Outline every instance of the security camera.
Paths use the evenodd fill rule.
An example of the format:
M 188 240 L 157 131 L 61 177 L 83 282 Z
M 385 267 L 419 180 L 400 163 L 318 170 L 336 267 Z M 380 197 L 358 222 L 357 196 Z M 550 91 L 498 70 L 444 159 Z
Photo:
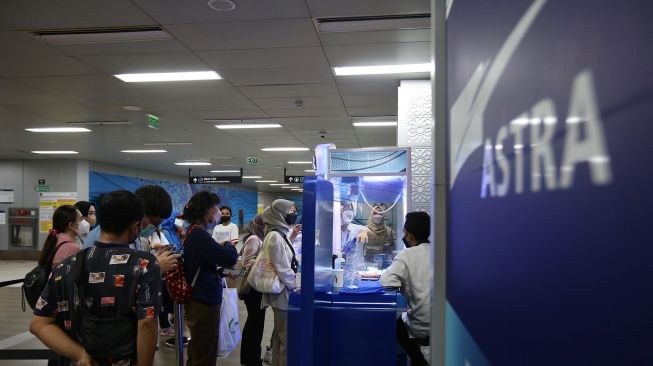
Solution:
M 318 133 L 320 137 L 320 138 L 325 139 L 327 134 L 327 131 L 322 130 L 321 129 Z
M 302 108 L 303 104 L 303 100 L 299 99 L 295 101 L 295 104 L 297 108 Z

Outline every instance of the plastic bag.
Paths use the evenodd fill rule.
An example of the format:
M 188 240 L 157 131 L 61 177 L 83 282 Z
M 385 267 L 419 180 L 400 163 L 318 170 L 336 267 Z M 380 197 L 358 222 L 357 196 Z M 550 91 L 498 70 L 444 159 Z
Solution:
M 241 339 L 241 332 L 239 323 L 238 304 L 238 295 L 236 289 L 226 287 L 226 282 L 222 282 L 225 284 L 225 288 L 223 288 L 223 297 L 221 305 L 220 316 L 218 346 L 218 357 L 227 357 L 237 346 Z

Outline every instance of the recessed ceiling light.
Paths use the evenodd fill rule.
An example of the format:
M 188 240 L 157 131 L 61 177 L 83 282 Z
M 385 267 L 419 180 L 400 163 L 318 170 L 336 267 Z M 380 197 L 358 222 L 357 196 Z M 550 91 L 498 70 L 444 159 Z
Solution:
M 222 12 L 226 12 L 234 10 L 236 8 L 236 4 L 231 0 L 209 0 L 208 5 L 211 9 Z
M 210 159 L 221 160 L 228 160 L 233 158 L 231 157 L 222 156 L 219 156 L 215 157 L 210 157 Z
M 152 142 L 148 143 L 143 143 L 143 145 L 148 146 L 179 146 L 192 145 L 192 143 L 190 142 Z
M 121 107 L 125 110 L 130 111 L 141 111 L 142 109 L 143 108 L 136 106 L 132 106 L 129 105 Z
M 176 162 L 175 165 L 184 166 L 208 166 L 212 165 L 211 163 L 207 162 Z
M 258 180 L 254 182 L 258 183 L 276 183 L 279 181 L 273 180 Z
M 164 150 L 151 149 L 149 150 L 121 150 L 122 153 L 165 153 L 168 151 Z
M 64 150 L 60 151 L 31 151 L 31 153 L 38 154 L 78 154 L 78 152 L 74 151 L 67 151 Z
M 181 72 L 159 73 L 144 73 L 122 74 L 113 75 L 125 82 L 158 82 L 181 81 L 211 80 L 217 80 L 222 78 L 214 71 L 199 71 L 197 72 Z
M 270 184 L 270 186 L 287 186 L 290 184 L 284 183 L 272 183 L 274 184 Z
M 158 26 L 147 26 L 143 27 L 126 27 L 98 28 L 51 30 L 35 30 L 28 33 L 39 40 L 47 43 L 56 45 L 75 44 L 86 44 L 134 42 L 168 40 L 173 39 L 172 35 L 166 32 Z
M 209 172 L 214 173 L 240 173 L 240 170 L 212 170 Z
M 309 173 L 313 173 L 316 171 L 313 169 L 307 169 L 309 170 L 305 170 L 303 171 Z
M 334 67 L 335 74 L 339 76 L 356 75 L 367 75 L 390 74 L 411 73 L 430 72 L 432 68 L 432 63 L 423 63 L 421 64 L 388 65 L 368 66 L 342 67 Z
M 279 124 L 273 123 L 271 124 L 231 124 L 219 125 L 215 125 L 216 128 L 221 129 L 255 129 L 274 128 L 278 128 L 283 127 Z
M 68 133 L 87 132 L 91 132 L 91 130 L 86 128 L 76 127 L 51 127 L 49 128 L 27 128 L 26 130 L 31 132 L 52 133 Z
M 291 164 L 313 164 L 313 162 L 311 161 L 289 161 L 286 163 Z
M 246 179 L 260 179 L 263 177 L 261 176 L 244 176 L 241 178 Z
M 346 32 L 369 31 L 399 30 L 414 29 L 426 29 L 430 28 L 430 14 L 409 14 L 407 15 L 366 16 L 331 18 L 319 18 L 315 20 L 318 31 L 322 33 L 327 32 Z
M 67 124 L 76 125 L 101 125 L 99 126 L 108 125 L 123 125 L 132 124 L 132 122 L 130 121 L 74 121 L 72 122 L 67 122 Z
M 300 147 L 282 147 L 280 148 L 264 148 L 260 149 L 263 151 L 270 152 L 285 152 L 304 151 L 308 151 L 309 149 L 310 148 Z
M 353 126 L 358 127 L 392 127 L 397 126 L 397 122 L 382 122 L 378 121 L 376 122 L 355 122 L 354 121 Z

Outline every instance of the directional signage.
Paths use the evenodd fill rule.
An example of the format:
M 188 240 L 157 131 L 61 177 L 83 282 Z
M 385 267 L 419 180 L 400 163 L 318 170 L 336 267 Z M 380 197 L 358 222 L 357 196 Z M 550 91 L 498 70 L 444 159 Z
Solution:
M 151 114 L 147 114 L 148 122 L 148 127 L 155 129 L 159 129 L 160 121 L 159 117 Z
M 223 184 L 238 183 L 242 183 L 242 176 L 202 176 L 200 177 L 189 177 L 189 184 Z
M 285 175 L 284 178 L 284 182 L 287 183 L 299 183 L 303 184 L 304 182 L 304 176 L 289 176 Z
M 35 192 L 49 192 L 51 187 L 46 185 L 39 185 L 35 186 Z

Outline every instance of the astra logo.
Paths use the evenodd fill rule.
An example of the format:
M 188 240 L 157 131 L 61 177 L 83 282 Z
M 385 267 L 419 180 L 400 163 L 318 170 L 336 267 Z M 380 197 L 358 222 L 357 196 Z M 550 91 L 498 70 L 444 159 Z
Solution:
M 555 105 L 551 99 L 544 99 L 535 104 L 530 111 L 525 112 L 498 130 L 494 145 L 490 137 L 486 139 L 484 146 L 483 173 L 480 197 L 501 197 L 507 195 L 513 185 L 516 194 L 524 193 L 524 164 L 525 136 L 528 136 L 530 145 L 530 192 L 538 192 L 543 189 L 552 190 L 569 188 L 573 185 L 576 167 L 580 164 L 589 164 L 591 182 L 596 185 L 606 185 L 612 182 L 612 172 L 591 72 L 583 71 L 573 81 L 568 112 L 565 121 L 565 136 L 560 169 L 557 168 L 552 143 L 558 120 Z M 507 147 L 503 144 L 509 137 L 513 137 L 514 165 L 514 184 L 511 184 L 511 165 L 504 152 Z M 495 164 L 500 172 L 501 180 L 497 179 Z

